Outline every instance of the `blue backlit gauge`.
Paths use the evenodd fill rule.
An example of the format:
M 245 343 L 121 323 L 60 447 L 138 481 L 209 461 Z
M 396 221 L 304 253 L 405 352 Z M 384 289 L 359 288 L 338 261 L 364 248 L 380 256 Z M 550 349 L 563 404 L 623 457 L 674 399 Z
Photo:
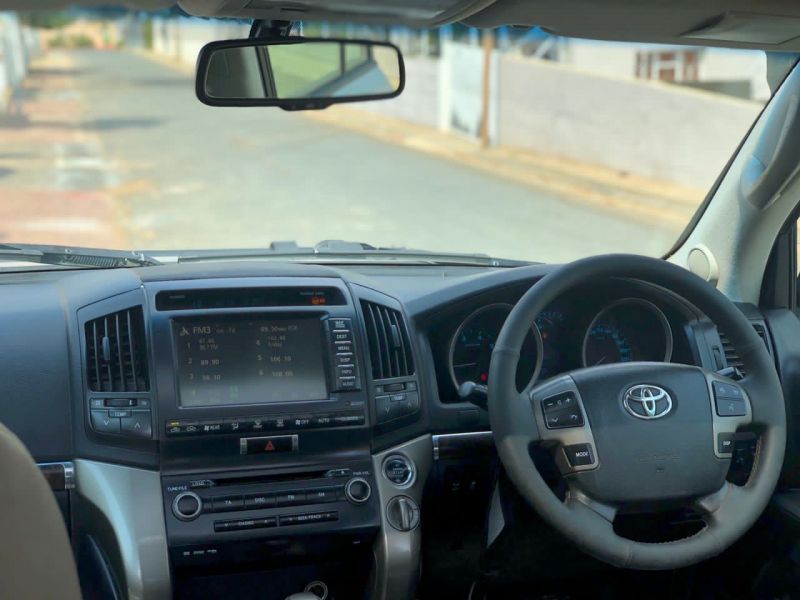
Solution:
M 595 324 L 589 331 L 585 354 L 585 366 L 594 366 L 605 364 L 624 362 L 630 362 L 634 360 L 634 353 L 623 331 L 614 323 L 609 320 L 604 320 Z
M 584 337 L 582 357 L 584 367 L 600 366 L 608 364 L 638 361 L 667 362 L 671 359 L 673 341 L 671 328 L 665 315 L 659 308 L 649 301 L 637 298 L 628 298 L 613 303 L 600 311 L 590 324 Z
M 450 344 L 449 367 L 451 378 L 456 388 L 466 381 L 471 381 L 484 388 L 488 385 L 491 355 L 502 327 L 512 308 L 510 304 L 501 303 L 484 306 L 469 315 L 456 330 Z M 542 360 L 542 342 L 538 329 L 534 326 L 523 344 L 516 377 L 518 390 L 523 390 L 538 374 Z

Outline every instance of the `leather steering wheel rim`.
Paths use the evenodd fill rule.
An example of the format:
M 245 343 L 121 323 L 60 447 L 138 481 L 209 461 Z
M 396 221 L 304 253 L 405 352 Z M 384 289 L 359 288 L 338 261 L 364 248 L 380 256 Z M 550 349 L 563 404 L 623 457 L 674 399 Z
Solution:
M 715 556 L 737 541 L 755 522 L 768 504 L 780 475 L 786 443 L 786 415 L 781 385 L 766 347 L 742 312 L 718 290 L 687 270 L 662 260 L 632 255 L 603 255 L 568 263 L 540 279 L 521 298 L 504 323 L 492 354 L 488 388 L 488 407 L 495 444 L 509 478 L 526 501 L 548 523 L 592 557 L 619 567 L 652 570 L 681 568 Z M 531 446 L 541 442 L 545 433 L 539 406 L 533 400 L 539 386 L 519 394 L 515 385 L 515 374 L 524 338 L 539 313 L 562 294 L 587 281 L 611 278 L 639 280 L 672 291 L 699 309 L 725 333 L 739 353 L 747 376 L 736 383 L 747 397 L 749 426 L 760 436 L 751 477 L 743 487 L 723 482 L 714 492 L 686 498 L 701 514 L 707 526 L 691 537 L 663 543 L 644 543 L 622 537 L 613 530 L 616 508 L 573 489 L 564 500 L 558 498 L 539 474 L 530 456 Z M 656 365 L 652 363 L 630 363 L 625 367 L 595 367 L 577 370 L 561 377 L 565 383 L 579 381 L 583 371 L 600 378 L 627 377 L 634 383 L 640 371 L 645 378 L 678 376 L 698 382 L 701 375 L 709 380 L 706 399 L 697 386 L 697 394 L 678 396 L 674 420 L 689 409 L 706 414 L 701 402 L 708 402 L 709 424 L 720 420 L 714 410 L 711 378 L 724 379 L 696 367 Z M 603 447 L 596 448 L 599 466 L 589 473 L 573 473 L 569 478 L 600 484 L 605 472 L 610 474 L 615 466 L 604 460 Z M 587 428 L 592 426 L 593 417 L 612 413 L 615 419 L 625 418 L 616 414 L 618 397 L 607 396 L 601 409 L 584 407 Z M 708 458 L 709 468 L 726 471 L 730 459 Z M 693 464 L 694 457 L 675 452 L 676 464 L 683 460 Z M 644 428 L 650 422 L 642 421 L 628 426 Z M 667 418 L 655 423 L 660 427 L 670 426 Z M 712 446 L 715 429 L 709 433 Z M 706 430 L 705 422 L 697 430 Z

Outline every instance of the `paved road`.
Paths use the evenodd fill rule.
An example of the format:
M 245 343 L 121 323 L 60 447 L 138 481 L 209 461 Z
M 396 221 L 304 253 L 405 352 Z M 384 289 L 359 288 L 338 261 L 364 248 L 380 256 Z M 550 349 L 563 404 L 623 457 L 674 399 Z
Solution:
M 0 224 L 0 241 L 47 241 L 154 248 L 249 247 L 268 245 L 273 240 L 296 240 L 303 244 L 337 238 L 446 251 L 478 251 L 506 257 L 553 261 L 612 250 L 657 254 L 666 249 L 676 233 L 655 223 L 650 225 L 564 201 L 551 194 L 297 114 L 274 109 L 212 108 L 201 105 L 193 96 L 193 82 L 186 74 L 133 53 L 83 51 L 49 56 L 38 63 L 18 107 L 21 117 L 0 120 Z

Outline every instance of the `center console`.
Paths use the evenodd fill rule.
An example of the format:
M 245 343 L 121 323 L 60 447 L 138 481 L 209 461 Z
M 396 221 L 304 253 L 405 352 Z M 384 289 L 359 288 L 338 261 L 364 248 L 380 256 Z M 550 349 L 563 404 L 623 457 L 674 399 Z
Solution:
M 367 560 L 382 520 L 370 447 L 370 414 L 364 365 L 366 341 L 348 288 L 340 279 L 271 278 L 256 286 L 237 280 L 215 280 L 210 288 L 201 281 L 165 282 L 150 287 L 151 335 L 155 373 L 164 511 L 170 560 L 177 574 L 176 595 L 181 596 L 180 581 L 186 594 L 196 595 L 194 575 L 247 567 L 261 571 L 274 567 L 285 581 L 288 565 L 306 562 L 302 575 L 286 589 L 294 592 L 309 577 L 323 578 L 323 573 L 308 572 L 311 563 L 327 564 L 332 560 Z
M 185 279 L 168 270 L 153 271 L 136 286 L 79 309 L 86 460 L 80 462 L 87 513 L 99 510 L 115 526 L 117 538 L 142 540 L 129 555 L 114 559 L 122 566 L 129 591 L 150 590 L 147 597 L 208 598 L 243 595 L 255 589 L 264 600 L 279 600 L 305 589 L 326 590 L 327 598 L 411 598 L 418 573 L 422 490 L 430 468 L 431 443 L 424 427 L 421 391 L 411 333 L 399 302 L 380 293 L 345 281 L 335 271 L 314 268 L 312 276 L 299 276 L 297 267 L 278 269 L 282 274 L 203 277 L 200 266 Z M 102 528 L 92 525 L 89 536 L 103 537 Z M 120 511 L 121 502 L 142 509 Z M 86 517 L 89 524 L 107 521 Z M 159 565 L 170 563 L 166 575 Z

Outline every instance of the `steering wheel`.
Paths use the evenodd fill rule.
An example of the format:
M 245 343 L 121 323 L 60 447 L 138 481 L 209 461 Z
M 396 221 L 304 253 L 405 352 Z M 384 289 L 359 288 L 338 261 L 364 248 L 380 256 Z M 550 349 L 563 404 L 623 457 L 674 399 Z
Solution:
M 530 506 L 547 522 L 589 555 L 618 567 L 652 570 L 682 568 L 719 554 L 744 534 L 764 511 L 779 478 L 786 442 L 786 414 L 780 381 L 764 344 L 742 313 L 720 292 L 687 270 L 662 260 L 630 255 L 604 255 L 576 261 L 546 275 L 524 294 L 505 321 L 492 354 L 488 388 L 488 407 L 495 444 L 509 478 Z M 645 362 L 625 363 L 579 369 L 518 392 L 514 381 L 522 344 L 537 315 L 560 295 L 589 279 L 630 278 L 672 290 L 699 309 L 725 332 L 741 357 L 747 376 L 738 382 L 695 366 Z M 667 505 L 693 506 L 706 525 L 692 536 L 664 543 L 644 543 L 617 535 L 612 524 L 620 510 Z M 743 487 L 725 482 L 731 459 L 731 434 L 746 426 L 760 435 L 751 477 Z M 549 447 L 568 487 L 564 499 L 559 498 L 543 479 L 530 458 L 533 445 Z

